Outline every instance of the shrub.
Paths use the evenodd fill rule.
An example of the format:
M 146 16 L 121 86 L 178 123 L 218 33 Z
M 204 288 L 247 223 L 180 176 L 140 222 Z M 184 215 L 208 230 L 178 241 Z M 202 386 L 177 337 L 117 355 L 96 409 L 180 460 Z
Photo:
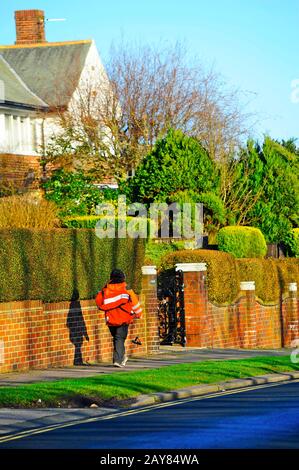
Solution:
M 5 197 L 0 199 L 0 229 L 11 228 L 23 228 L 46 229 L 50 229 L 59 226 L 58 212 L 55 204 L 45 200 L 38 195 L 26 195 L 20 196 L 14 195 L 16 196 Z
M 82 215 L 93 213 L 95 213 L 96 206 L 104 200 L 104 193 L 94 185 L 91 177 L 87 176 L 81 171 L 75 172 L 67 171 L 63 169 L 58 169 L 51 174 L 51 178 L 47 182 L 43 184 L 46 199 L 55 203 L 59 209 L 61 216 Z
M 255 281 L 256 291 L 257 297 L 266 303 L 275 302 L 279 301 L 280 289 L 279 277 L 277 267 L 277 263 L 272 259 L 250 258 L 252 259 L 237 259 L 236 261 L 239 271 L 240 281 Z
M 228 226 L 220 229 L 217 235 L 218 246 L 219 250 L 232 254 L 237 258 L 257 258 L 264 257 L 267 252 L 267 247 L 265 239 L 262 233 L 259 229 L 253 227 L 233 226 Z
M 165 255 L 162 259 L 162 269 L 164 270 L 173 268 L 178 263 L 186 263 L 203 262 L 207 263 L 208 274 L 207 277 L 208 293 L 210 301 L 222 304 L 232 303 L 236 298 L 239 292 L 239 276 L 235 261 L 235 260 L 231 255 L 227 253 L 209 250 L 181 250 Z
M 136 292 L 140 291 L 141 275 L 141 268 L 144 258 L 144 241 L 140 239 L 98 239 L 93 230 L 69 230 L 57 229 L 55 230 L 0 230 L 0 301 L 7 301 L 35 299 L 51 302 L 71 299 L 74 289 L 78 289 L 81 299 L 93 298 L 99 289 L 108 280 L 111 269 L 118 267 L 126 273 L 128 282 Z
M 167 254 L 176 251 L 184 249 L 184 241 L 180 241 L 167 243 L 156 243 L 152 241 L 149 241 L 146 246 L 145 255 L 145 264 L 150 265 L 154 265 L 160 267 L 163 257 Z

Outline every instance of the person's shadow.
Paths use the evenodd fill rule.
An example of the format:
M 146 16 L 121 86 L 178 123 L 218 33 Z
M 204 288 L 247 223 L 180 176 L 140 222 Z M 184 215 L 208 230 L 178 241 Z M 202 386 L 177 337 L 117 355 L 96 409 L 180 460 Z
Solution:
M 82 354 L 82 346 L 84 341 L 84 337 L 89 342 L 89 337 L 87 331 L 87 329 L 81 308 L 79 291 L 74 288 L 69 308 L 66 325 L 69 330 L 69 338 L 75 349 L 74 354 L 74 359 L 73 364 L 76 366 L 85 365 L 83 361 Z

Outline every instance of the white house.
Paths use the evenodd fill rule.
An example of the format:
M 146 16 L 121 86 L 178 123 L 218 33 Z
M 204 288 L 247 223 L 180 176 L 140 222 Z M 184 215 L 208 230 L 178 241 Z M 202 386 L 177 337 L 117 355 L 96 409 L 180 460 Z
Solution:
M 40 175 L 39 160 L 43 149 L 53 134 L 61 131 L 58 125 L 57 114 L 58 110 L 72 109 L 76 104 L 81 91 L 89 82 L 97 87 L 102 85 L 103 90 L 109 87 L 108 79 L 101 61 L 94 41 L 90 40 L 48 43 L 45 39 L 45 19 L 44 12 L 40 10 L 22 10 L 15 13 L 17 39 L 15 45 L 0 46 L 0 178 L 14 181 L 19 185 L 24 183 L 28 172 L 34 172 L 36 182 Z

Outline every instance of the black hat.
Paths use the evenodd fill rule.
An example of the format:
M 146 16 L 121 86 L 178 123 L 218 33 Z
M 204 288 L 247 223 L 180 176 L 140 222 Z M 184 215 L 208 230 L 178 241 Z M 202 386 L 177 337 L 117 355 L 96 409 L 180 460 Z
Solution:
M 118 269 L 114 269 L 110 274 L 110 283 L 114 284 L 121 283 L 125 281 L 125 275 L 122 270 Z

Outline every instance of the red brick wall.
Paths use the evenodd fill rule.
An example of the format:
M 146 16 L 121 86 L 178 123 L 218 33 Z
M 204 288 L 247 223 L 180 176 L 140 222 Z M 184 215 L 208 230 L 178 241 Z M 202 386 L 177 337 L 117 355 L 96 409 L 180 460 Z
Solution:
M 4 359 L 0 365 L 0 372 L 9 372 L 15 370 L 23 370 L 62 366 L 73 366 L 75 355 L 75 344 L 81 352 L 83 361 L 92 363 L 112 361 L 112 339 L 104 320 L 103 313 L 98 311 L 93 300 L 86 300 L 77 304 L 66 302 L 51 304 L 45 304 L 39 301 L 29 301 L 5 303 L 0 304 L 0 341 L 4 341 Z M 128 355 L 140 355 L 149 354 L 156 351 L 158 346 L 157 310 L 150 303 L 155 301 L 154 295 L 148 298 L 148 292 L 143 292 L 141 297 L 145 300 L 146 309 L 142 319 L 136 320 L 134 324 L 130 326 L 128 338 L 126 342 Z M 138 335 L 142 342 L 142 346 L 136 346 L 130 341 Z M 85 337 L 87 332 L 89 340 L 88 342 Z
M 16 32 L 17 37 L 16 44 L 25 44 L 40 43 L 45 42 L 45 21 L 44 12 L 41 10 L 21 10 L 15 12 Z
M 33 189 L 38 188 L 39 184 L 38 180 L 41 175 L 41 171 L 40 158 L 36 156 L 31 156 L 8 154 L 0 154 L 0 172 L 1 182 L 5 182 L 12 183 L 16 187 L 22 189 L 29 189 L 26 185 L 26 178 L 29 172 L 34 171 L 35 177 L 34 181 L 28 186 Z
M 159 348 L 160 341 L 158 332 L 159 330 L 158 307 L 157 294 L 157 279 L 156 275 L 144 275 L 142 279 L 142 292 L 140 297 L 142 305 L 144 306 L 145 313 L 144 314 L 145 318 L 146 340 L 147 344 L 148 352 L 153 353 L 158 352 Z
M 184 279 L 185 311 L 187 346 L 192 347 L 225 348 L 270 348 L 290 347 L 293 340 L 299 338 L 299 301 L 295 292 L 287 294 L 282 301 L 269 305 L 263 305 L 255 296 L 254 291 L 242 292 L 234 304 L 218 306 L 208 301 L 207 290 L 205 282 L 205 272 L 184 272 Z

